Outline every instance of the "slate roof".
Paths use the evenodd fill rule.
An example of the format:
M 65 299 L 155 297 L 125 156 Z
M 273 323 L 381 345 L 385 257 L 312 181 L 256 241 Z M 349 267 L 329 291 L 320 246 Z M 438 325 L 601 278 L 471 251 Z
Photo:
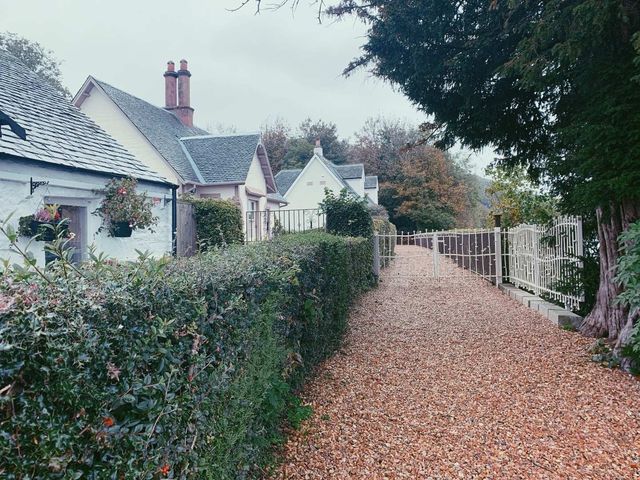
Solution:
M 199 182 L 199 178 L 180 143 L 179 138 L 199 135 L 208 135 L 208 132 L 198 128 L 185 126 L 176 115 L 162 108 L 153 105 L 141 99 L 94 78 L 94 80 L 165 159 L 178 173 L 186 181 Z
M 0 109 L 27 130 L 27 140 L 20 139 L 6 127 L 2 129 L 2 136 L 0 140 L 0 153 L 58 165 L 111 174 L 131 176 L 140 179 L 167 183 L 166 179 L 151 170 L 139 161 L 89 118 L 73 105 L 51 86 L 10 54 L 0 49 Z
M 196 166 L 202 177 L 201 182 L 209 184 L 238 182 L 244 184 L 260 140 L 260 133 L 227 136 L 215 136 L 211 135 L 182 138 L 181 141 L 187 154 Z
M 286 199 L 279 193 L 270 193 L 266 195 L 269 200 L 276 201 L 282 203 L 288 203 Z
M 378 177 L 376 176 L 366 176 L 365 178 L 364 187 L 365 189 L 369 189 L 376 188 L 378 185 Z
M 343 179 L 354 179 L 361 178 L 364 174 L 364 164 L 347 164 L 345 165 L 335 165 L 335 168 Z
M 275 175 L 275 179 L 278 192 L 284 195 L 291 186 L 302 171 L 302 169 L 285 169 L 287 170 L 282 170 Z

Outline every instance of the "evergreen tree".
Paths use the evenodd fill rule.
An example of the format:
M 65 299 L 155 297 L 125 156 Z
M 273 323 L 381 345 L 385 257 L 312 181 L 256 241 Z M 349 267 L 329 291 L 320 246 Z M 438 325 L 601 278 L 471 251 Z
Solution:
M 370 25 L 362 56 L 349 65 L 347 73 L 358 67 L 370 66 L 375 74 L 395 84 L 442 128 L 438 146 L 450 147 L 457 141 L 470 148 L 495 147 L 504 166 L 525 166 L 531 178 L 547 183 L 553 194 L 559 196 L 563 210 L 580 215 L 597 211 L 601 274 L 597 304 L 582 326 L 583 333 L 608 336 L 618 342 L 618 348 L 624 343 L 634 321 L 625 306 L 614 301 L 621 290 L 613 278 L 618 252 L 618 236 L 640 213 L 640 33 L 640 3 L 636 0 L 490 0 L 397 2 L 389 0 L 342 0 L 328 10 L 333 16 L 355 14 Z

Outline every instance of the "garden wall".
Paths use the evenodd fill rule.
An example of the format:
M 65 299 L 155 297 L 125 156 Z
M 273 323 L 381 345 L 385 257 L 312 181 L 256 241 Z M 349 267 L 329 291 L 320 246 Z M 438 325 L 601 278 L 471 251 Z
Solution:
M 161 478 L 226 479 L 259 477 L 274 442 L 280 441 L 282 420 L 293 401 L 291 392 L 315 366 L 340 344 L 352 301 L 372 285 L 370 240 L 335 237 L 324 233 L 284 235 L 280 240 L 230 248 L 183 260 L 150 260 L 121 266 L 100 261 L 80 272 L 60 272 L 51 280 L 0 276 L 0 476 L 7 479 L 42 478 L 142 479 Z

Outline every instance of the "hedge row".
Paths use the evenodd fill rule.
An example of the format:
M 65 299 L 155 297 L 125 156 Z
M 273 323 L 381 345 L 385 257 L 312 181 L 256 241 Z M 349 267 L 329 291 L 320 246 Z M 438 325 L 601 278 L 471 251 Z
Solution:
M 240 207 L 232 201 L 227 200 L 200 198 L 190 198 L 189 202 L 193 204 L 194 208 L 194 214 L 196 225 L 196 236 L 200 251 L 205 251 L 212 247 L 226 245 L 243 243 L 244 239 L 242 214 Z
M 279 442 L 282 420 L 293 400 L 291 392 L 310 369 L 336 348 L 346 327 L 347 311 L 355 298 L 372 285 L 370 240 L 342 238 L 322 233 L 287 235 L 274 242 L 234 247 L 179 261 L 142 260 L 131 265 L 112 265 L 99 259 L 80 272 L 62 271 L 51 284 L 36 278 L 0 277 L 0 477 L 10 479 L 78 478 L 99 479 L 141 479 L 164 478 L 207 479 L 253 478 L 259 476 L 274 442 Z

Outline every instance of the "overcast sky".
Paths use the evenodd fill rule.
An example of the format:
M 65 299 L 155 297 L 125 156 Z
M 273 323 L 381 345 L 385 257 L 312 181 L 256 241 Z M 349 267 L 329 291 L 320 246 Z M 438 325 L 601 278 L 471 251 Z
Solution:
M 318 24 L 313 7 L 307 7 L 304 0 L 294 15 L 288 7 L 255 15 L 255 5 L 251 4 L 236 12 L 227 11 L 239 4 L 239 0 L 0 0 L 0 31 L 10 31 L 38 42 L 52 50 L 62 62 L 63 81 L 72 93 L 76 92 L 89 74 L 159 106 L 164 103 L 164 73 L 167 60 L 188 59 L 191 73 L 191 97 L 195 123 L 204 128 L 235 127 L 238 132 L 257 131 L 264 122 L 281 117 L 294 127 L 307 117 L 336 123 L 340 136 L 349 137 L 360 129 L 367 118 L 381 115 L 418 124 L 426 119 L 402 94 L 363 70 L 345 79 L 341 73 L 350 60 L 357 56 L 365 38 L 366 28 L 356 20 Z M 472 156 L 476 173 L 481 173 L 492 156 L 487 152 Z

